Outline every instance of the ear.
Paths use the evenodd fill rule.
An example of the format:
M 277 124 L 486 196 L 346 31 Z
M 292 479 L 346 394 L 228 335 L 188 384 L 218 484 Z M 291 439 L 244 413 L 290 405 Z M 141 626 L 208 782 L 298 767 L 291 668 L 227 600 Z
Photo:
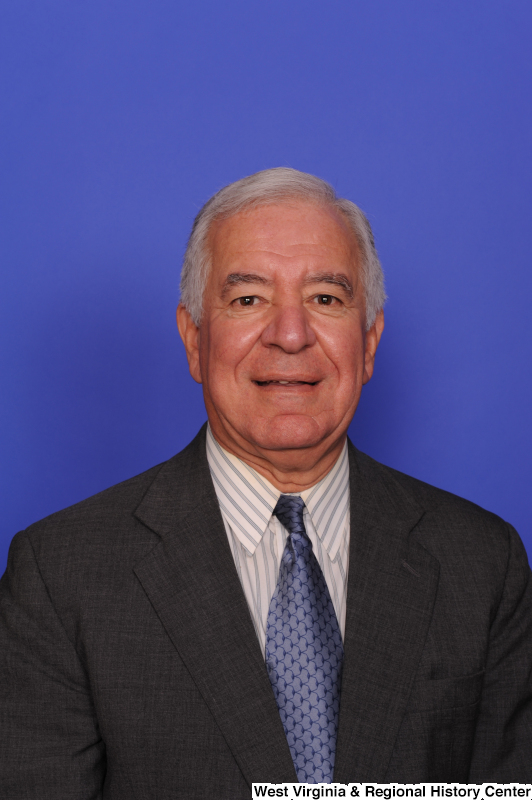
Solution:
M 200 330 L 193 320 L 188 310 L 180 303 L 177 308 L 176 316 L 178 329 L 186 350 L 190 374 L 196 382 L 202 383 L 200 367 L 199 351 L 200 339 Z
M 371 379 L 373 372 L 376 351 L 384 328 L 384 314 L 382 308 L 378 313 L 373 324 L 366 333 L 365 346 L 365 358 L 363 384 L 365 384 Z

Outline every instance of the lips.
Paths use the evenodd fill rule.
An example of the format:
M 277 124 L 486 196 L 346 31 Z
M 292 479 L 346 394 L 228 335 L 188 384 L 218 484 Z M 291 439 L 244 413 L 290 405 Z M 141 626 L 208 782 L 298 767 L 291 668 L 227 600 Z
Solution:
M 262 386 L 274 385 L 287 386 L 310 385 L 316 385 L 317 381 L 289 380 L 279 380 L 273 379 L 271 380 L 262 381 L 256 380 L 254 381 L 257 385 Z

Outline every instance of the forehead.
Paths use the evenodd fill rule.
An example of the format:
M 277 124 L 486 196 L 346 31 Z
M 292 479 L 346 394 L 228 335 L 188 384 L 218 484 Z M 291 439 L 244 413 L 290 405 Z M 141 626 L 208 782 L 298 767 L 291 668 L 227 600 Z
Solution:
M 264 268 L 293 264 L 311 269 L 317 266 L 339 267 L 356 270 L 358 262 L 358 248 L 355 236 L 340 213 L 333 208 L 300 201 L 293 201 L 272 205 L 262 206 L 241 212 L 231 217 L 214 223 L 210 238 L 212 258 L 212 277 L 223 278 L 226 271 L 235 269 L 235 265 L 260 265 Z

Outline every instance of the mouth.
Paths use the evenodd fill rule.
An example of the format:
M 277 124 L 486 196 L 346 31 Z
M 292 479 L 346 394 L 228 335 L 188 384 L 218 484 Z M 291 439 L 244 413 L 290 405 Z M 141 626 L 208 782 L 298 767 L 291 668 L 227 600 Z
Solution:
M 318 381 L 289 380 L 279 380 L 273 379 L 271 380 L 262 381 L 256 380 L 253 381 L 256 385 L 261 386 L 277 385 L 282 386 L 312 386 L 317 385 Z

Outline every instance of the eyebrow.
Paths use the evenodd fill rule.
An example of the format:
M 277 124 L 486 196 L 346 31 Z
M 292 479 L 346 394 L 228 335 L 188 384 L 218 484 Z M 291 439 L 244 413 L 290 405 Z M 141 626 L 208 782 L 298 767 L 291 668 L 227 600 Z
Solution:
M 304 282 L 307 285 L 318 283 L 325 283 L 341 287 L 351 299 L 353 296 L 353 288 L 351 282 L 345 274 L 341 273 L 327 273 L 317 273 L 306 278 Z
M 272 285 L 274 282 L 262 276 L 252 273 L 231 273 L 226 278 L 222 287 L 222 298 L 232 286 L 246 284 L 251 284 Z
M 323 272 L 307 276 L 304 281 L 304 285 L 310 285 L 318 283 L 325 283 L 341 287 L 351 299 L 353 296 L 353 288 L 351 282 L 345 274 L 341 273 L 335 273 Z M 266 277 L 253 273 L 231 273 L 226 278 L 222 287 L 222 297 L 226 294 L 232 286 L 247 284 L 257 284 L 271 286 L 274 282 Z

